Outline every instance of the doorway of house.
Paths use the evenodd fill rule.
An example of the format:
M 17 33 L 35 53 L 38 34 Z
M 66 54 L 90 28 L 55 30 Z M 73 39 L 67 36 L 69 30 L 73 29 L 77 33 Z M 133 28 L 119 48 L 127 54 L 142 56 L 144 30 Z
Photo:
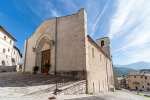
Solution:
M 42 65 L 41 72 L 44 73 L 47 71 L 51 70 L 50 69 L 46 69 L 44 66 L 44 63 L 49 63 L 50 65 L 50 49 L 43 51 L 42 52 Z
M 138 87 L 136 85 L 136 90 L 138 90 Z

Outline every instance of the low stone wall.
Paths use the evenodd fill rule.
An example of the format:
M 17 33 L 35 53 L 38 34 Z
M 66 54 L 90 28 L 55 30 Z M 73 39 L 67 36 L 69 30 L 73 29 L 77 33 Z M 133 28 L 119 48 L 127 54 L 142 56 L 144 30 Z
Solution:
M 86 94 L 86 80 L 82 80 L 82 81 L 75 82 L 72 84 L 68 86 L 67 86 L 57 89 L 60 90 L 56 93 L 62 95 L 66 95 L 79 94 Z
M 0 67 L 0 72 L 4 71 L 8 72 L 12 72 L 16 71 L 16 65 L 12 66 L 5 66 L 3 69 L 1 65 Z

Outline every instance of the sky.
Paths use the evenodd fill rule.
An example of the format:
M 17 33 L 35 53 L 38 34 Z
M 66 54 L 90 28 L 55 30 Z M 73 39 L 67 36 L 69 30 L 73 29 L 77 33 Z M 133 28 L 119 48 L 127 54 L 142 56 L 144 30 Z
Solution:
M 150 0 L 1 0 L 0 5 L 0 23 L 11 35 L 17 39 L 17 43 L 16 41 L 15 44 L 20 50 L 23 55 L 24 48 L 24 43 L 25 39 L 30 37 L 34 32 L 39 25 L 46 19 L 50 19 L 55 17 L 59 17 L 77 13 L 79 9 L 85 8 L 87 15 L 87 25 L 88 33 L 95 41 L 100 38 L 109 36 L 110 40 L 111 53 L 113 57 L 113 64 L 126 65 L 131 63 L 135 63 L 141 61 L 150 62 L 150 5 Z M 21 59 L 21 63 L 22 61 L 24 59 Z

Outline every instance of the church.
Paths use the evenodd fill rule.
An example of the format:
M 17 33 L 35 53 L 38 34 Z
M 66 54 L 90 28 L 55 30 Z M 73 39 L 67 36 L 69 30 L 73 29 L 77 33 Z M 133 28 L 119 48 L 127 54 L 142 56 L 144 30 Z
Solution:
M 58 75 L 64 75 L 72 76 L 77 78 L 81 78 L 86 80 L 86 88 L 88 93 L 92 92 L 109 91 L 111 87 L 115 85 L 114 78 L 114 72 L 112 64 L 112 58 L 110 48 L 110 41 L 109 37 L 104 37 L 96 40 L 97 44 L 87 33 L 87 14 L 84 8 L 83 8 L 76 13 L 71 15 L 44 20 L 37 28 L 33 34 L 28 38 L 25 40 L 24 49 L 23 61 L 22 70 L 23 73 L 28 72 L 32 72 L 33 65 L 34 66 L 38 66 L 39 68 L 37 72 L 38 73 L 45 73 L 44 64 L 46 62 L 48 62 L 51 66 L 49 69 L 49 74 L 50 74 L 54 75 L 55 71 L 56 71 Z

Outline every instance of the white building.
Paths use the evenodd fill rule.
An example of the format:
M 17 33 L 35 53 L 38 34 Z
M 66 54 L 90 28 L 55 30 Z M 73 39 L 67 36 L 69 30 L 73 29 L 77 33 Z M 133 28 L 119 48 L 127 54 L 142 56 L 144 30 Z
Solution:
M 21 54 L 19 49 L 15 46 L 14 45 L 14 41 L 18 41 L 10 34 L 0 25 L 0 72 L 3 71 L 17 71 L 15 70 L 19 71 L 20 59 L 21 57 L 22 59 L 22 54 Z

